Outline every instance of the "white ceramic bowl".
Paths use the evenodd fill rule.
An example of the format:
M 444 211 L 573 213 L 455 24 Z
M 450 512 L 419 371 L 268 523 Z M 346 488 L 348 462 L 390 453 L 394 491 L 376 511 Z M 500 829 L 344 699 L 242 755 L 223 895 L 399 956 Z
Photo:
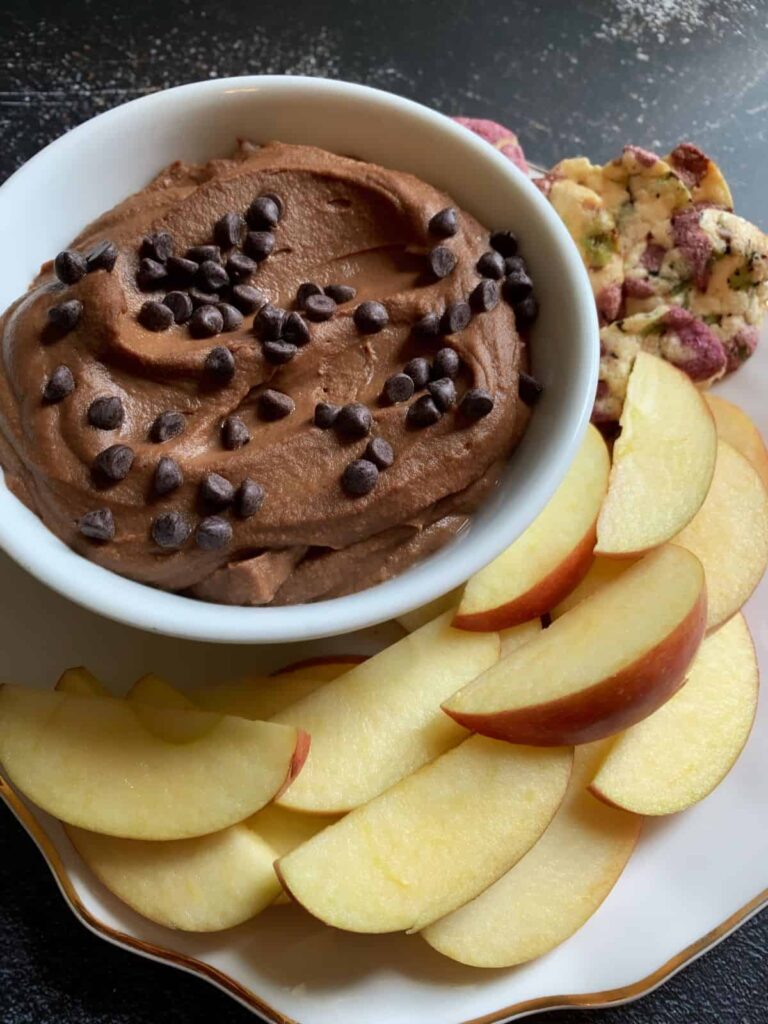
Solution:
M 73 553 L 0 483 L 0 546 L 34 576 L 80 605 L 143 629 L 199 640 L 246 643 L 300 640 L 342 633 L 384 621 L 446 593 L 499 554 L 531 523 L 559 484 L 573 458 L 588 421 L 596 385 L 599 349 L 596 315 L 587 277 L 576 249 L 553 209 L 518 169 L 486 143 L 442 115 L 397 96 L 357 85 L 321 79 L 266 76 L 206 81 L 155 94 L 106 112 L 63 136 L 27 163 L 0 188 L 0 222 L 14 246 L 6 247 L 0 279 L 0 309 L 25 290 L 41 263 L 65 246 L 86 223 L 147 182 L 161 167 L 178 158 L 192 162 L 230 153 L 237 137 L 312 144 L 411 172 L 441 188 L 486 225 L 515 229 L 534 278 L 542 310 L 532 338 L 532 370 L 545 386 L 544 396 L 498 488 L 474 517 L 468 530 L 434 555 L 394 579 L 351 596 L 299 606 L 261 609 L 215 605 L 168 593 L 122 578 Z

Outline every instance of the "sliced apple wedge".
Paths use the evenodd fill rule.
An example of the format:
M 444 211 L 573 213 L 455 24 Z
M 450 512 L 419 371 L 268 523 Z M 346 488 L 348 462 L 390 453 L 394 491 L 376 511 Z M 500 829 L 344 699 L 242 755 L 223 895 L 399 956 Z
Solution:
M 450 627 L 451 611 L 418 630 L 278 714 L 272 720 L 304 730 L 312 736 L 312 747 L 301 777 L 278 800 L 283 807 L 314 813 L 340 813 L 364 803 L 397 781 L 456 744 L 464 737 L 466 732 L 440 712 L 440 702 L 498 660 L 500 643 L 497 633 L 471 634 Z
M 192 709 L 196 707 L 195 703 L 187 696 L 177 689 L 164 678 L 152 673 L 147 673 L 136 681 L 128 692 L 127 699 L 135 704 L 143 704 L 158 708 L 173 709 Z
M 722 781 L 737 759 L 747 740 L 756 713 L 758 692 L 758 668 L 753 644 L 744 617 L 738 614 L 704 641 L 689 671 L 686 685 L 663 707 L 619 737 L 591 785 L 592 792 L 607 803 L 646 815 L 663 815 L 683 810 L 704 798 Z
M 515 863 L 541 835 L 558 808 L 566 790 L 572 763 L 571 749 L 537 750 L 500 743 L 474 736 L 400 782 L 278 861 L 276 869 L 288 893 L 311 913 L 335 928 L 370 933 L 420 929 L 476 896 Z
M 6 685 L 0 688 L 0 759 L 11 782 L 34 803 L 69 824 L 112 835 L 141 839 L 176 839 L 213 832 L 252 815 L 285 787 L 300 769 L 306 755 L 309 739 L 297 729 L 196 711 L 156 709 L 110 698 L 78 696 Z M 162 739 L 183 719 L 186 734 L 195 737 L 178 744 Z
M 621 417 L 621 432 L 615 444 L 608 492 L 598 519 L 596 553 L 622 557 L 642 553 L 669 540 L 687 525 L 703 503 L 713 476 L 716 454 L 716 431 L 713 418 L 701 394 L 685 374 L 661 358 L 641 351 L 637 357 L 629 378 L 627 394 Z
M 643 820 L 639 816 L 604 806 L 586 790 L 612 743 L 608 739 L 576 748 L 573 769 L 565 799 L 548 828 L 528 853 L 501 878 L 470 902 L 426 928 L 422 934 L 427 943 L 447 957 L 470 966 L 489 968 L 509 967 L 529 961 L 550 951 L 574 934 L 598 909 L 620 876 L 635 847 Z
M 539 636 L 494 666 L 443 704 L 444 709 L 458 723 L 471 730 L 511 742 L 541 745 L 588 742 L 617 732 L 643 719 L 667 700 L 683 684 L 685 673 L 702 639 L 706 617 L 706 597 L 703 568 L 697 558 L 681 547 L 667 545 L 645 557 L 557 620 Z
M 56 691 L 82 696 L 109 696 L 108 692 L 98 678 L 85 667 L 80 666 L 65 670 L 59 678 L 55 686 Z
M 578 585 L 592 562 L 598 515 L 606 492 L 610 467 L 610 460 L 605 442 L 596 428 L 590 425 L 579 452 L 565 478 L 547 506 L 530 527 L 501 555 L 468 580 L 453 625 L 458 628 L 470 630 L 489 630 L 510 627 L 537 617 L 549 611 Z
M 750 461 L 759 474 L 764 484 L 768 489 L 768 450 L 758 428 L 741 408 L 717 395 L 706 393 L 704 397 L 714 417 L 719 438 L 730 444 L 746 458 Z
M 530 621 L 499 631 L 500 643 L 501 643 L 500 656 L 505 657 L 512 653 L 538 635 L 542 629 L 542 623 L 540 618 L 536 618 Z
M 397 621 L 410 633 L 450 610 L 457 608 L 463 591 L 463 585 L 424 605 L 398 617 Z
M 318 656 L 291 663 L 270 674 L 274 676 L 289 676 L 295 679 L 306 679 L 324 682 L 332 681 L 355 666 L 367 660 L 363 655 L 351 654 L 347 655 L 340 655 Z
M 750 596 L 762 577 L 768 563 L 768 493 L 757 471 L 747 459 L 726 442 L 719 440 L 715 474 L 707 498 L 698 513 L 673 541 L 694 553 L 703 564 L 707 583 L 708 605 L 707 629 L 712 631 L 737 612 Z
M 605 585 L 613 581 L 625 572 L 628 567 L 635 563 L 630 559 L 620 559 L 601 557 L 596 557 L 593 562 L 587 574 L 575 589 L 562 601 L 551 610 L 551 619 L 557 619 Z

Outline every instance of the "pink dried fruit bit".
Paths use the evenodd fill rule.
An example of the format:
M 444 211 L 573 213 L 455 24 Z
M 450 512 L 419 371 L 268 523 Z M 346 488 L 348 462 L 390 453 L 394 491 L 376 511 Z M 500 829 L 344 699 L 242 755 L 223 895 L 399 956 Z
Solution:
M 726 369 L 726 354 L 722 342 L 707 324 L 693 315 L 682 307 L 672 307 L 666 312 L 662 321 L 666 329 L 661 341 L 662 355 L 669 361 L 684 371 L 692 380 L 700 382 L 714 380 L 722 376 Z
M 498 150 L 528 176 L 529 168 L 521 145 L 516 134 L 506 127 L 488 119 L 461 117 L 453 117 L 454 121 L 467 128 Z

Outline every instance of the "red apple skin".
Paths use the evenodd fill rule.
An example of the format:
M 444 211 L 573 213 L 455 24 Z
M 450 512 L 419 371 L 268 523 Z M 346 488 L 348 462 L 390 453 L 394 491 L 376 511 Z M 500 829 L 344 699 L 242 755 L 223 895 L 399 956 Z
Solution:
M 644 719 L 668 700 L 684 683 L 686 670 L 693 659 L 704 636 L 707 612 L 706 593 L 703 588 L 698 600 L 686 617 L 662 642 L 635 662 L 614 675 L 587 689 L 541 705 L 512 711 L 483 714 L 462 712 L 443 708 L 458 724 L 483 735 L 513 743 L 537 746 L 555 746 L 587 743 L 618 733 Z
M 274 800 L 277 800 L 288 788 L 299 774 L 305 763 L 309 754 L 311 743 L 311 737 L 309 733 L 300 729 L 297 732 L 297 740 L 295 750 L 289 766 L 285 781 L 279 792 L 275 794 Z
M 527 591 L 511 601 L 496 607 L 472 613 L 461 614 L 460 608 L 452 622 L 452 627 L 468 631 L 491 632 L 511 627 L 548 613 L 573 591 L 586 575 L 594 559 L 593 551 L 596 541 L 596 521 L 568 556 L 547 575 Z
M 367 660 L 366 656 L 351 654 L 317 656 L 297 661 L 284 666 L 271 673 L 272 676 L 277 676 L 297 670 L 314 667 L 318 665 L 337 664 L 348 664 L 352 666 L 359 664 Z

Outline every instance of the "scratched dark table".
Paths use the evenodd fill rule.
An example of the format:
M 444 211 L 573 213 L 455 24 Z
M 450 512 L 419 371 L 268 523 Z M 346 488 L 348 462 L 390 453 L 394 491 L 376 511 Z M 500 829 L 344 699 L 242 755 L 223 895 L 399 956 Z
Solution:
M 58 135 L 105 109 L 162 88 L 210 77 L 259 73 L 318 75 L 367 83 L 411 97 L 444 112 L 494 118 L 515 128 L 530 158 L 542 164 L 580 153 L 605 161 L 628 140 L 663 152 L 680 139 L 693 139 L 720 161 L 733 188 L 737 211 L 768 228 L 768 188 L 764 185 L 768 146 L 768 5 L 764 2 L 613 0 L 609 2 L 482 0 L 364 0 L 197 3 L 181 0 L 114 2 L 0 2 L 0 181 Z M 4 1024 L 174 1024 L 245 1024 L 255 1018 L 206 983 L 109 946 L 83 930 L 66 908 L 40 855 L 6 809 L 0 815 L 0 1020 Z M 762 1024 L 768 1020 L 768 914 L 762 914 L 652 995 L 624 1008 L 553 1013 L 528 1019 L 572 1024 Z M 366 1024 L 379 1024 L 374 1012 Z

